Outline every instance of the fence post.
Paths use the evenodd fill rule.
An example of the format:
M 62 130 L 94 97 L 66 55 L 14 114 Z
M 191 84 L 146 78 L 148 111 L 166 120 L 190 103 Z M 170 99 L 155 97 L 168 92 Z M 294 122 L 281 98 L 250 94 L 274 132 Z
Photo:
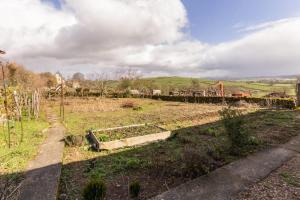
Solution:
M 11 139 L 10 124 L 9 122 L 10 118 L 9 114 L 8 105 L 7 90 L 5 82 L 5 76 L 4 67 L 2 63 L 0 61 L 0 63 L 2 70 L 3 85 L 4 95 L 4 104 L 6 115 L 7 124 L 8 136 L 8 146 L 10 149 L 11 145 Z
M 297 106 L 300 106 L 300 81 L 298 81 L 297 84 L 296 88 L 297 102 Z

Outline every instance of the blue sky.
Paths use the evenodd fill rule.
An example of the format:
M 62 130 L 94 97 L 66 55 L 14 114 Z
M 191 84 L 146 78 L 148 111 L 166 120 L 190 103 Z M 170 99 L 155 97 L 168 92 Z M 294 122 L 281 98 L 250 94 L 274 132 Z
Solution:
M 187 10 L 190 23 L 191 35 L 205 42 L 214 43 L 234 39 L 242 34 L 237 31 L 236 25 L 249 26 L 268 21 L 272 21 L 300 15 L 300 0 L 182 0 Z

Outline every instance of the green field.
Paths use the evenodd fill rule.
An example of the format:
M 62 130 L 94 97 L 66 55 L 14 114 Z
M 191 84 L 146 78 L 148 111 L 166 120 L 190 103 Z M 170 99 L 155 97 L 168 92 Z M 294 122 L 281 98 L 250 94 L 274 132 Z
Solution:
M 295 85 L 284 81 L 276 83 L 263 82 L 241 81 L 223 81 L 225 86 L 225 92 L 229 93 L 232 91 L 240 90 L 246 92 L 250 91 L 254 97 L 260 97 L 272 92 L 285 92 L 290 95 L 295 95 Z M 192 81 L 195 80 L 199 82 L 200 87 L 204 89 L 214 85 L 217 81 L 213 80 L 197 78 L 179 77 L 159 77 L 155 78 L 146 78 L 145 80 L 151 81 L 155 85 L 160 89 L 169 88 L 169 90 L 176 89 L 181 89 L 188 88 L 192 86 Z

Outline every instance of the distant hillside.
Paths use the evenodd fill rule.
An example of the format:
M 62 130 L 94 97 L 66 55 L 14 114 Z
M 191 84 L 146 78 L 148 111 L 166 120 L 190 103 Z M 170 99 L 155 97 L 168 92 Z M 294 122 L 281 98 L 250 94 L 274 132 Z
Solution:
M 230 92 L 238 90 L 243 91 L 249 91 L 255 96 L 263 96 L 271 92 L 282 92 L 286 91 L 290 95 L 295 95 L 295 84 L 291 81 L 269 80 L 263 81 L 265 80 L 255 81 L 251 80 L 245 81 L 231 81 L 225 80 L 224 83 L 225 87 L 225 91 Z M 214 85 L 218 81 L 198 78 L 178 77 L 156 77 L 154 78 L 146 78 L 144 79 L 150 81 L 161 89 L 165 89 L 167 86 L 170 90 L 175 89 L 185 89 L 189 88 L 194 84 L 198 82 L 200 87 L 204 89 Z

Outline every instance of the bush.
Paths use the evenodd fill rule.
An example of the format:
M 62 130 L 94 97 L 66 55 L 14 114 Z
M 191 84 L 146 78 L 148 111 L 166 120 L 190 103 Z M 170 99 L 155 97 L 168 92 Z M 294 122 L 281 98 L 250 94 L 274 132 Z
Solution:
M 145 96 L 148 98 L 157 99 L 155 100 L 172 101 L 179 102 L 200 103 L 205 103 L 222 104 L 225 98 L 225 102 L 232 105 L 240 101 L 244 101 L 248 103 L 249 104 L 254 104 L 259 105 L 263 107 L 272 107 L 279 108 L 294 109 L 296 108 L 296 104 L 294 99 L 287 99 L 267 98 L 243 97 L 203 97 L 183 96 Z
M 139 106 L 136 106 L 132 108 L 134 109 L 132 110 L 139 111 L 143 110 L 143 108 Z
M 132 101 L 126 101 L 122 103 L 121 107 L 124 108 L 132 108 L 136 107 L 134 102 Z
M 84 200 L 104 200 L 106 192 L 106 186 L 104 182 L 95 180 L 93 180 L 84 188 L 83 195 Z
M 188 177 L 195 178 L 201 175 L 203 175 L 209 173 L 210 169 L 211 163 L 212 158 L 209 157 L 206 150 L 202 149 L 197 149 L 197 147 L 185 147 L 185 148 L 182 155 L 182 159 L 183 167 L 182 165 L 183 170 L 182 171 L 184 176 Z
M 220 113 L 223 124 L 226 132 L 231 142 L 231 152 L 238 155 L 242 153 L 241 151 L 243 147 L 244 147 L 252 143 L 254 144 L 254 140 L 252 136 L 251 139 L 249 135 L 247 132 L 243 127 L 244 121 L 242 117 L 242 113 L 238 110 L 236 110 L 229 108 L 224 108 Z
M 64 140 L 64 141 L 67 147 L 68 146 L 73 147 L 78 146 L 82 146 L 84 143 L 84 136 L 76 135 L 78 136 L 74 135 L 69 135 L 65 137 Z
M 139 195 L 141 188 L 140 184 L 138 182 L 134 182 L 130 184 L 129 189 L 130 197 L 133 198 L 137 198 Z

